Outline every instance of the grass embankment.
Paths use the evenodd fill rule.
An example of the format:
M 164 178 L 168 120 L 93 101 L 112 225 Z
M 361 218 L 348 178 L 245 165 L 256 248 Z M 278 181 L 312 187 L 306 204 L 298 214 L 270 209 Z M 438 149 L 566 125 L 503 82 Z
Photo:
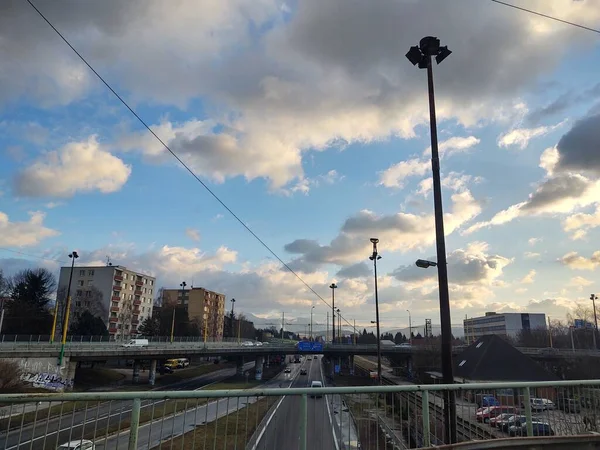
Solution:
M 165 441 L 158 446 L 153 448 L 163 450 L 174 448 L 186 450 L 194 450 L 201 447 L 204 448 L 207 446 L 227 450 L 237 448 L 243 448 L 254 433 L 257 427 L 269 410 L 273 403 L 272 399 L 265 397 L 237 411 L 205 425 L 196 427 L 195 430 Z
M 37 412 L 33 411 L 0 419 L 0 429 L 6 430 L 8 426 L 12 428 L 24 426 L 37 421 L 53 418 L 78 410 L 94 408 L 99 402 L 65 402 L 61 404 L 56 404 L 47 409 L 47 404 L 40 405 Z M 123 380 L 126 376 L 114 370 L 102 367 L 78 369 L 75 387 L 77 391 L 86 391 L 92 387 L 107 386 Z M 167 386 L 171 384 L 204 375 L 215 371 L 235 366 L 231 363 L 223 364 L 206 364 L 177 371 L 175 373 L 162 376 L 157 376 L 156 385 L 161 386 Z M 123 384 L 110 391 L 147 391 L 155 388 L 147 384 Z M 219 383 L 206 388 L 215 390 L 214 386 L 222 386 L 217 389 L 243 389 L 250 385 L 235 385 L 239 387 L 223 387 L 231 385 L 226 383 Z M 50 393 L 46 390 L 42 390 L 43 393 Z

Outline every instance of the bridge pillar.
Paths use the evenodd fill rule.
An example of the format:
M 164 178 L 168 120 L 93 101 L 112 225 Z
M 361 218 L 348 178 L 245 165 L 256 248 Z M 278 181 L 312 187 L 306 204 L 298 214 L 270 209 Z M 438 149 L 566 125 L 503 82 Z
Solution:
M 256 358 L 255 367 L 255 379 L 258 380 L 262 380 L 263 369 L 264 361 L 264 356 L 260 356 Z
M 349 365 L 350 375 L 354 375 L 354 355 L 350 355 L 349 358 Z
M 76 374 L 77 362 L 72 362 L 70 361 L 66 364 L 68 364 L 67 369 L 67 383 L 65 387 L 66 392 L 67 391 L 71 391 L 73 390 L 75 375 Z
M 407 371 L 409 375 L 409 377 L 412 377 L 412 358 L 409 356 L 407 359 Z
M 156 372 L 157 364 L 157 360 L 153 359 L 155 360 L 151 360 L 151 362 L 149 372 L 149 376 L 148 380 L 150 385 L 152 386 L 155 384 Z
M 267 355 L 266 358 L 265 363 L 265 367 L 268 368 L 270 367 L 270 355 Z
M 236 374 L 239 376 L 243 376 L 244 374 L 244 361 L 243 357 L 239 357 L 236 362 Z
M 132 382 L 135 384 L 139 382 L 140 372 L 140 364 L 138 360 L 134 360 L 133 365 L 133 371 Z

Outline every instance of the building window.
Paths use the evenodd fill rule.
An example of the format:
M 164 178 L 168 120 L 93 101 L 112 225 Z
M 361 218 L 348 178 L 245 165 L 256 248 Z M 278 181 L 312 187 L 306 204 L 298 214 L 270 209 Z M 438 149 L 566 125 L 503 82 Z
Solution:
M 150 285 L 153 286 L 153 280 L 150 280 Z
M 80 277 L 85 276 L 85 270 L 81 270 L 80 269 L 79 274 Z
M 112 302 L 112 306 L 114 307 L 118 307 L 119 305 L 119 303 L 117 302 Z
M 86 290 L 85 292 L 85 296 L 86 298 L 90 298 L 92 293 L 91 290 Z
M 81 305 L 81 301 L 76 301 L 75 304 L 76 307 L 80 307 Z
M 89 308 L 90 306 L 90 301 L 85 301 L 84 304 L 84 306 Z
M 87 285 L 89 286 L 93 286 L 93 280 L 88 280 Z
M 82 290 L 77 290 L 76 292 L 76 296 L 79 297 L 83 296 L 82 295 Z
M 126 280 L 128 279 L 128 275 L 126 272 L 123 276 L 123 279 Z
M 89 269 L 91 270 L 88 270 L 88 276 L 94 276 L 95 271 L 93 269 Z

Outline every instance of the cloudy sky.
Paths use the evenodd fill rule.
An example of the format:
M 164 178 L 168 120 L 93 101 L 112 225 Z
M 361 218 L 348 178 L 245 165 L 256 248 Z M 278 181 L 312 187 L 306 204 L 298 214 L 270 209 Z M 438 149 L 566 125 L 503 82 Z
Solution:
M 435 249 L 426 74 L 409 63 L 403 55 L 425 35 L 436 35 L 454 52 L 435 71 L 452 316 L 453 324 L 489 310 L 543 312 L 561 319 L 575 302 L 585 302 L 598 286 L 600 219 L 600 35 L 483 0 L 355 0 L 223 0 L 36 1 L 40 10 L 156 133 L 228 207 L 317 293 L 329 302 L 331 281 L 337 282 L 336 301 L 346 319 L 365 325 L 375 318 L 369 237 L 380 238 L 379 283 L 382 321 L 385 327 L 405 327 L 410 309 L 414 323 L 439 322 L 437 272 L 414 267 L 416 258 L 435 259 Z M 235 296 L 237 309 L 266 317 L 305 317 L 313 304 L 316 322 L 325 322 L 326 305 L 271 254 L 135 119 L 25 0 L 7 0 L 0 7 L 0 262 L 5 273 L 40 265 L 56 271 L 72 248 L 81 252 L 80 264 L 104 264 L 108 255 L 113 262 L 156 275 L 160 286 L 173 287 L 184 281 Z M 600 0 L 514 0 L 514 4 L 594 28 L 600 28 Z

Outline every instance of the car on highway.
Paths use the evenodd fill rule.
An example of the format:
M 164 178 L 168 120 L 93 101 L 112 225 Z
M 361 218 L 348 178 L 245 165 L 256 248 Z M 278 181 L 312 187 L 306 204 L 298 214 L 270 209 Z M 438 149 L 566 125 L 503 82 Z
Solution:
M 401 343 L 394 346 L 397 348 L 412 348 L 412 347 L 411 343 L 405 342 L 406 343 Z
M 61 444 L 58 448 L 58 450 L 94 450 L 95 446 L 93 442 L 89 440 L 74 440 Z
M 254 342 L 254 345 L 259 347 L 264 345 L 263 344 L 263 343 L 259 341 L 255 341 L 257 342 Z
M 246 347 L 252 347 L 254 346 L 254 342 L 250 341 L 245 341 L 241 343 L 241 346 Z
M 126 348 L 133 347 L 147 347 L 149 343 L 148 339 L 132 339 L 127 342 L 122 344 L 122 347 L 128 347 Z
M 287 373 L 291 373 L 291 369 L 287 367 L 286 367 L 284 371 L 284 373 L 289 374 Z
M 164 375 L 165 374 L 170 374 L 174 373 L 174 369 L 169 365 L 167 365 L 165 364 L 159 368 L 159 373 Z
M 304 368 L 303 367 L 300 371 L 300 375 L 307 375 L 307 370 Z
M 310 387 L 314 389 L 319 389 L 323 387 L 322 383 L 321 381 L 313 380 Z M 311 393 L 310 396 L 312 398 L 322 398 L 322 394 L 319 392 L 314 392 L 316 393 Z
M 548 423 L 540 421 L 531 421 L 533 436 L 554 436 L 555 432 Z M 511 437 L 518 436 L 527 436 L 527 423 L 524 421 L 518 425 L 514 425 L 509 428 L 509 434 Z
M 307 359 L 308 361 L 312 360 L 312 357 L 308 356 Z

